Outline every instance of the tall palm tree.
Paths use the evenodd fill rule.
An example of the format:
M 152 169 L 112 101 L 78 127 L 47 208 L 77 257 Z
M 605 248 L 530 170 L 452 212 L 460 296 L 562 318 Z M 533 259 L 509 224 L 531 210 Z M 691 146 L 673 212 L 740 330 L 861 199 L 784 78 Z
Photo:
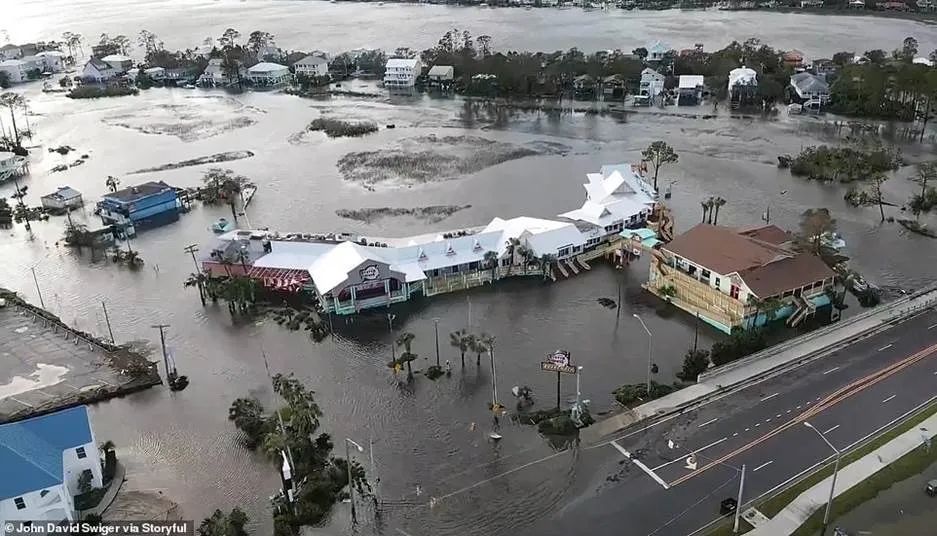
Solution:
M 705 223 L 707 215 L 709 210 L 709 206 L 706 200 L 704 200 L 700 202 L 702 209 L 702 216 L 701 223 Z
M 120 179 L 116 177 L 112 176 L 108 176 L 106 180 L 106 186 L 111 193 L 117 192 L 118 188 L 120 184 Z
M 205 291 L 205 284 L 207 277 L 204 273 L 191 273 L 184 282 L 184 288 L 197 287 L 202 305 L 206 306 Z
M 707 223 L 712 224 L 712 218 L 715 205 L 715 199 L 711 195 L 706 202 L 707 206 L 707 212 L 708 214 Z
M 713 201 L 715 212 L 713 219 L 713 224 L 716 225 L 718 224 L 718 220 L 719 212 L 720 208 L 728 202 L 724 198 L 720 197 L 716 197 Z
M 413 376 L 412 371 L 411 362 L 417 358 L 417 355 L 411 352 L 412 341 L 416 338 L 414 334 L 409 332 L 401 332 L 398 336 L 395 342 L 398 347 L 403 347 L 404 351 L 397 359 L 399 363 L 406 363 L 408 371 L 408 379 L 412 379 Z
M 497 252 L 493 251 L 488 251 L 483 255 L 484 266 L 490 268 L 492 272 L 492 282 L 496 278 L 496 274 L 498 265 L 498 256 Z
M 476 353 L 476 365 L 480 366 L 480 355 L 486 351 L 485 347 L 481 340 L 480 336 L 475 334 L 468 334 L 469 341 L 468 342 L 469 347 L 472 351 Z
M 494 356 L 495 337 L 484 332 L 479 338 L 481 344 L 485 351 L 489 354 L 491 370 L 492 386 L 492 410 L 497 414 L 499 411 L 499 403 L 497 395 L 497 383 L 496 370 Z
M 0 95 L 0 106 L 8 107 L 10 111 L 15 142 L 17 146 L 21 146 L 20 138 L 15 119 L 15 108 L 25 106 L 25 99 L 20 94 L 13 92 L 5 92 Z
M 556 255 L 550 254 L 543 254 L 540 258 L 540 262 L 544 280 L 548 279 L 552 265 L 556 262 Z
M 507 250 L 509 255 L 510 261 L 508 268 L 508 274 L 510 274 L 514 265 L 516 264 L 515 254 L 518 248 L 522 244 L 518 238 L 510 238 L 506 243 Z
M 470 344 L 471 340 L 469 335 L 465 329 L 461 329 L 450 333 L 450 345 L 459 349 L 460 353 L 462 369 L 464 367 L 464 361 L 465 353 L 471 348 Z

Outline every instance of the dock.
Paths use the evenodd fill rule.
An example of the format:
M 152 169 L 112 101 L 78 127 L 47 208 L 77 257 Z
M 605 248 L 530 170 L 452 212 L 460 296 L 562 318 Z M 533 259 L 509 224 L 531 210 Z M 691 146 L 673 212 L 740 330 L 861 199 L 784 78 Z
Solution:
M 161 380 L 155 363 L 141 354 L 124 347 L 114 345 L 68 326 L 53 314 L 26 302 L 11 292 L 0 289 L 0 298 L 6 302 L 0 309 L 0 354 L 16 357 L 6 359 L 4 367 L 0 368 L 0 423 L 15 421 L 78 405 L 92 403 L 123 395 L 160 384 Z

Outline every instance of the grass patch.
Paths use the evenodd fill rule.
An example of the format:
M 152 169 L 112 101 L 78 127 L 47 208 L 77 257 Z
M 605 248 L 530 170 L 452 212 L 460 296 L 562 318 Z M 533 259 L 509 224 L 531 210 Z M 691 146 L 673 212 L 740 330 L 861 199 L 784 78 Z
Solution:
M 111 87 L 81 86 L 70 91 L 66 96 L 73 99 L 85 99 L 136 95 L 140 92 L 136 88 L 130 87 Z
M 937 447 L 932 447 L 930 452 L 925 452 L 922 447 L 918 447 L 834 500 L 830 516 L 834 519 L 850 511 L 876 495 L 880 491 L 886 489 L 894 483 L 905 479 L 918 473 L 937 459 Z M 898 436 L 917 426 L 922 422 L 937 412 L 937 402 L 934 402 L 900 425 L 884 433 L 865 444 L 845 454 L 841 461 L 841 467 L 845 467 L 877 449 Z M 833 465 L 832 461 L 824 467 L 771 498 L 754 506 L 771 519 L 803 492 L 832 475 Z M 795 536 L 806 536 L 819 532 L 825 508 L 821 507 L 795 532 Z M 731 518 L 717 527 L 708 534 L 714 536 L 733 536 Z M 747 523 L 741 523 L 739 535 L 752 530 Z
M 307 130 L 314 131 L 324 131 L 328 137 L 357 137 L 378 131 L 378 126 L 372 122 L 353 122 L 330 118 L 317 118 L 308 125 Z

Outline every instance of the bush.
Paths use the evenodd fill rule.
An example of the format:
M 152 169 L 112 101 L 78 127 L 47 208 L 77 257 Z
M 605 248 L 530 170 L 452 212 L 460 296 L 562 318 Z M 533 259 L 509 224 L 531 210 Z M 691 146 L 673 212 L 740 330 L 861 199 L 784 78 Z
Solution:
M 612 392 L 615 398 L 621 405 L 628 406 L 637 402 L 644 402 L 664 396 L 676 390 L 674 386 L 666 384 L 661 384 L 651 381 L 651 396 L 647 397 L 647 387 L 646 383 L 630 384 L 624 385 Z
M 768 344 L 763 329 L 746 329 L 736 328 L 728 338 L 713 345 L 710 350 L 710 358 L 715 366 L 719 366 L 736 360 L 766 348 Z
M 136 88 L 128 87 L 107 87 L 103 88 L 95 86 L 81 86 L 70 91 L 66 96 L 73 99 L 85 99 L 122 96 L 136 95 L 140 92 Z
M 791 175 L 803 176 L 810 180 L 827 181 L 836 181 L 844 183 L 862 180 L 878 172 L 887 172 L 897 170 L 901 161 L 899 151 L 879 145 L 855 148 L 851 147 L 832 147 L 822 145 L 805 148 L 790 161 Z
M 357 137 L 378 131 L 378 126 L 372 122 L 351 122 L 337 119 L 325 118 L 317 118 L 308 125 L 307 129 L 311 131 L 324 131 L 328 137 Z
M 682 370 L 676 374 L 679 379 L 686 382 L 695 382 L 700 373 L 704 372 L 708 367 L 710 362 L 709 357 L 709 352 L 704 350 L 695 350 L 691 349 L 686 352 Z

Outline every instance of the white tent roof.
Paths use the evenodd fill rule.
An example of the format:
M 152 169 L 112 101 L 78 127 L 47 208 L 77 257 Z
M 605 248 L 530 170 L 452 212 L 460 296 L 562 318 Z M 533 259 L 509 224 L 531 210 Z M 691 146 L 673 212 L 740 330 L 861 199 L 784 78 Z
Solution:
M 111 54 L 100 59 L 107 63 L 132 61 L 132 58 L 124 55 L 116 54 Z

